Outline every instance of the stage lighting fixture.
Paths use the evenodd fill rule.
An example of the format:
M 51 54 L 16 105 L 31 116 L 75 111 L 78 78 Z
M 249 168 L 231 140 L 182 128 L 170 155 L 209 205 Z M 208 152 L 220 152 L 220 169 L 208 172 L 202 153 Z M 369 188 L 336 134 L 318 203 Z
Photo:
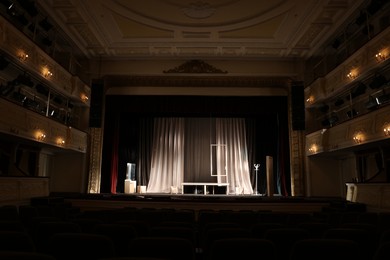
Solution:
M 376 98 L 377 103 L 381 105 L 389 102 L 390 98 L 390 94 L 384 94 Z
M 375 99 L 371 96 L 369 96 L 369 98 L 368 102 L 365 103 L 366 108 L 370 110 L 376 108 L 378 105 L 378 103 L 376 99 Z

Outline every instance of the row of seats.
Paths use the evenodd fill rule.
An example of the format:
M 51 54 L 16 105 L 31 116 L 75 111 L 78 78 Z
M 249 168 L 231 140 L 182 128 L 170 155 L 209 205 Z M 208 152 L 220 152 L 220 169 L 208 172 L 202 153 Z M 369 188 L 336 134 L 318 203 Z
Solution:
M 375 260 L 390 259 L 390 241 L 379 243 L 371 255 L 365 255 L 359 243 L 352 239 L 333 238 L 298 238 L 288 241 L 288 245 L 271 239 L 247 237 L 228 237 L 216 240 L 209 245 L 208 251 L 204 254 L 199 255 L 189 240 L 177 237 L 140 237 L 131 239 L 125 247 L 126 255 L 117 254 L 114 242 L 110 237 L 98 234 L 65 232 L 52 235 L 48 241 L 48 247 L 46 252 L 36 251 L 31 243 L 27 244 L 26 237 L 20 232 L 9 231 L 0 233 L 2 245 L 0 251 L 0 259 L 54 259 L 58 260 L 75 259 L 95 260 L 112 259 L 136 259 L 151 258 L 171 260 L 180 260 L 184 259 L 193 260 L 199 259 L 210 260 L 250 259 L 248 258 L 275 260 L 296 260 L 341 258 L 348 259 L 365 260 L 370 259 Z M 31 256 L 43 258 L 5 258 L 7 254 L 16 253 L 20 256 Z M 19 243 L 17 247 L 10 242 Z M 8 243 L 3 244 L 7 236 Z
M 254 251 L 260 256 L 262 251 L 256 249 L 267 243 L 273 245 L 268 247 L 276 256 L 267 258 L 279 260 L 293 259 L 293 252 L 298 250 L 297 243 L 303 241 L 307 243 L 331 243 L 341 240 L 351 241 L 356 245 L 358 256 L 364 259 L 374 259 L 375 253 L 381 252 L 379 245 L 385 245 L 390 239 L 390 230 L 384 221 L 390 214 L 382 213 L 346 212 L 282 213 L 278 212 L 222 211 L 200 210 L 196 216 L 192 210 L 140 209 L 130 208 L 86 211 L 82 212 L 74 210 L 72 214 L 50 215 L 49 211 L 40 210 L 45 214 L 31 214 L 31 219 L 26 221 L 27 216 L 21 217 L 24 209 L 15 213 L 14 207 L 0 207 L 0 218 L 1 243 L 0 251 L 16 251 L 46 254 L 59 259 L 74 258 L 72 254 L 86 250 L 82 259 L 95 259 L 115 257 L 156 257 L 164 255 L 169 259 L 193 259 L 216 259 L 220 255 L 226 255 L 218 250 L 225 247 L 224 252 L 228 255 L 223 259 L 232 259 L 236 251 L 241 253 Z M 160 248 L 156 245 L 155 250 L 151 250 L 154 240 L 156 244 L 165 246 Z M 27 241 L 26 248 L 20 248 L 22 241 Z M 19 242 L 14 244 L 11 239 L 14 235 Z M 175 249 L 165 245 L 174 243 Z M 148 244 L 150 248 L 143 247 L 142 243 Z M 11 214 L 17 221 L 11 222 Z M 174 242 L 167 238 L 175 238 Z M 221 240 L 229 240 L 222 244 Z M 188 258 L 182 258 L 189 253 Z M 174 256 L 167 256 L 174 252 Z M 92 249 L 97 254 L 91 253 Z M 228 243 L 234 243 L 234 247 Z M 183 243 L 180 247 L 178 243 Z

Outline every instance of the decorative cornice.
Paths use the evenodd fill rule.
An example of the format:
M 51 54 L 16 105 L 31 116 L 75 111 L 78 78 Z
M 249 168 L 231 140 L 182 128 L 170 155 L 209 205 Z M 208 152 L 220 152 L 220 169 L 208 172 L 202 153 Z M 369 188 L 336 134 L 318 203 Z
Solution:
M 228 72 L 220 69 L 218 69 L 207 63 L 203 61 L 199 60 L 190 60 L 175 68 L 163 71 L 165 73 L 222 73 L 224 74 Z
M 125 76 L 127 75 L 120 76 L 117 75 L 113 76 L 106 76 L 104 79 L 106 88 L 125 86 L 152 86 L 167 87 L 165 86 L 173 87 L 177 86 L 196 87 L 254 87 L 271 87 L 286 88 L 290 86 L 291 82 L 291 78 L 287 77 L 261 77 L 231 76 L 221 77 L 205 76 L 199 77 L 177 76 Z

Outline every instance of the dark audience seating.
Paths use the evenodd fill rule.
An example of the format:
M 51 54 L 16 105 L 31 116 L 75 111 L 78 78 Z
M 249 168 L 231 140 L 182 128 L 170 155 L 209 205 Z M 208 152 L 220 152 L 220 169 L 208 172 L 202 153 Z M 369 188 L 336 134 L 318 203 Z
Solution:
M 388 259 L 390 235 L 390 214 L 384 212 L 376 213 L 370 212 L 327 209 L 310 213 L 262 210 L 216 210 L 204 209 L 195 210 L 124 207 L 120 208 L 87 210 L 73 209 L 69 202 L 61 206 L 61 201 L 57 199 L 39 206 L 39 200 L 30 205 L 16 206 L 7 205 L 0 207 L 0 259 L 25 259 L 60 260 L 64 259 L 107 260 L 179 260 L 247 259 L 253 256 L 258 259 L 293 260 L 341 258 L 345 256 L 350 260 L 356 255 L 357 259 L 377 260 Z M 341 248 L 340 253 L 335 253 Z

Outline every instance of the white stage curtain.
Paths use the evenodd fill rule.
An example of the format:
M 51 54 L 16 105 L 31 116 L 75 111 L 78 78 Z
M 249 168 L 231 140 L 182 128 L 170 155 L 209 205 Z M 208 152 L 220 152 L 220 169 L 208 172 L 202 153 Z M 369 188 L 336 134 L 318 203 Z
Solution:
M 246 141 L 246 133 L 245 120 L 241 118 L 216 118 L 216 138 L 217 144 L 226 144 L 226 156 L 227 154 L 226 163 L 226 169 L 229 185 L 229 193 L 238 194 L 253 194 L 253 190 L 250 179 L 250 174 L 248 156 Z M 222 153 L 217 153 L 217 156 L 223 156 Z M 222 169 L 223 165 L 218 168 Z M 219 161 L 224 161 L 217 159 Z
M 147 192 L 158 193 L 168 193 L 171 191 L 171 187 L 181 187 L 181 183 L 183 182 L 184 164 L 184 118 L 155 118 L 155 127 L 153 137 L 153 145 L 151 159 L 151 170 L 149 182 L 147 188 Z
M 210 150 L 211 145 L 216 145 L 217 149 L 217 164 L 217 182 L 222 183 L 229 182 L 229 194 L 252 194 L 253 190 L 251 185 L 246 138 L 245 119 L 241 118 L 217 118 L 204 120 L 197 118 L 193 119 L 189 118 L 156 118 L 155 123 L 152 154 L 151 157 L 151 166 L 150 179 L 147 188 L 147 192 L 154 193 L 169 193 L 172 186 L 181 189 L 181 184 L 184 180 L 192 182 L 206 182 L 211 179 L 216 178 L 211 176 L 210 162 Z M 188 173 L 184 173 L 184 168 L 187 168 Z M 186 178 L 183 174 L 189 174 Z M 207 121 L 208 127 L 204 126 Z M 188 144 L 192 146 L 189 150 Z M 184 139 L 189 143 L 185 144 Z M 207 146 L 204 145 L 206 140 Z M 213 133 L 209 133 L 211 129 Z M 194 135 L 190 137 L 186 135 Z M 227 178 L 223 176 L 227 174 Z

